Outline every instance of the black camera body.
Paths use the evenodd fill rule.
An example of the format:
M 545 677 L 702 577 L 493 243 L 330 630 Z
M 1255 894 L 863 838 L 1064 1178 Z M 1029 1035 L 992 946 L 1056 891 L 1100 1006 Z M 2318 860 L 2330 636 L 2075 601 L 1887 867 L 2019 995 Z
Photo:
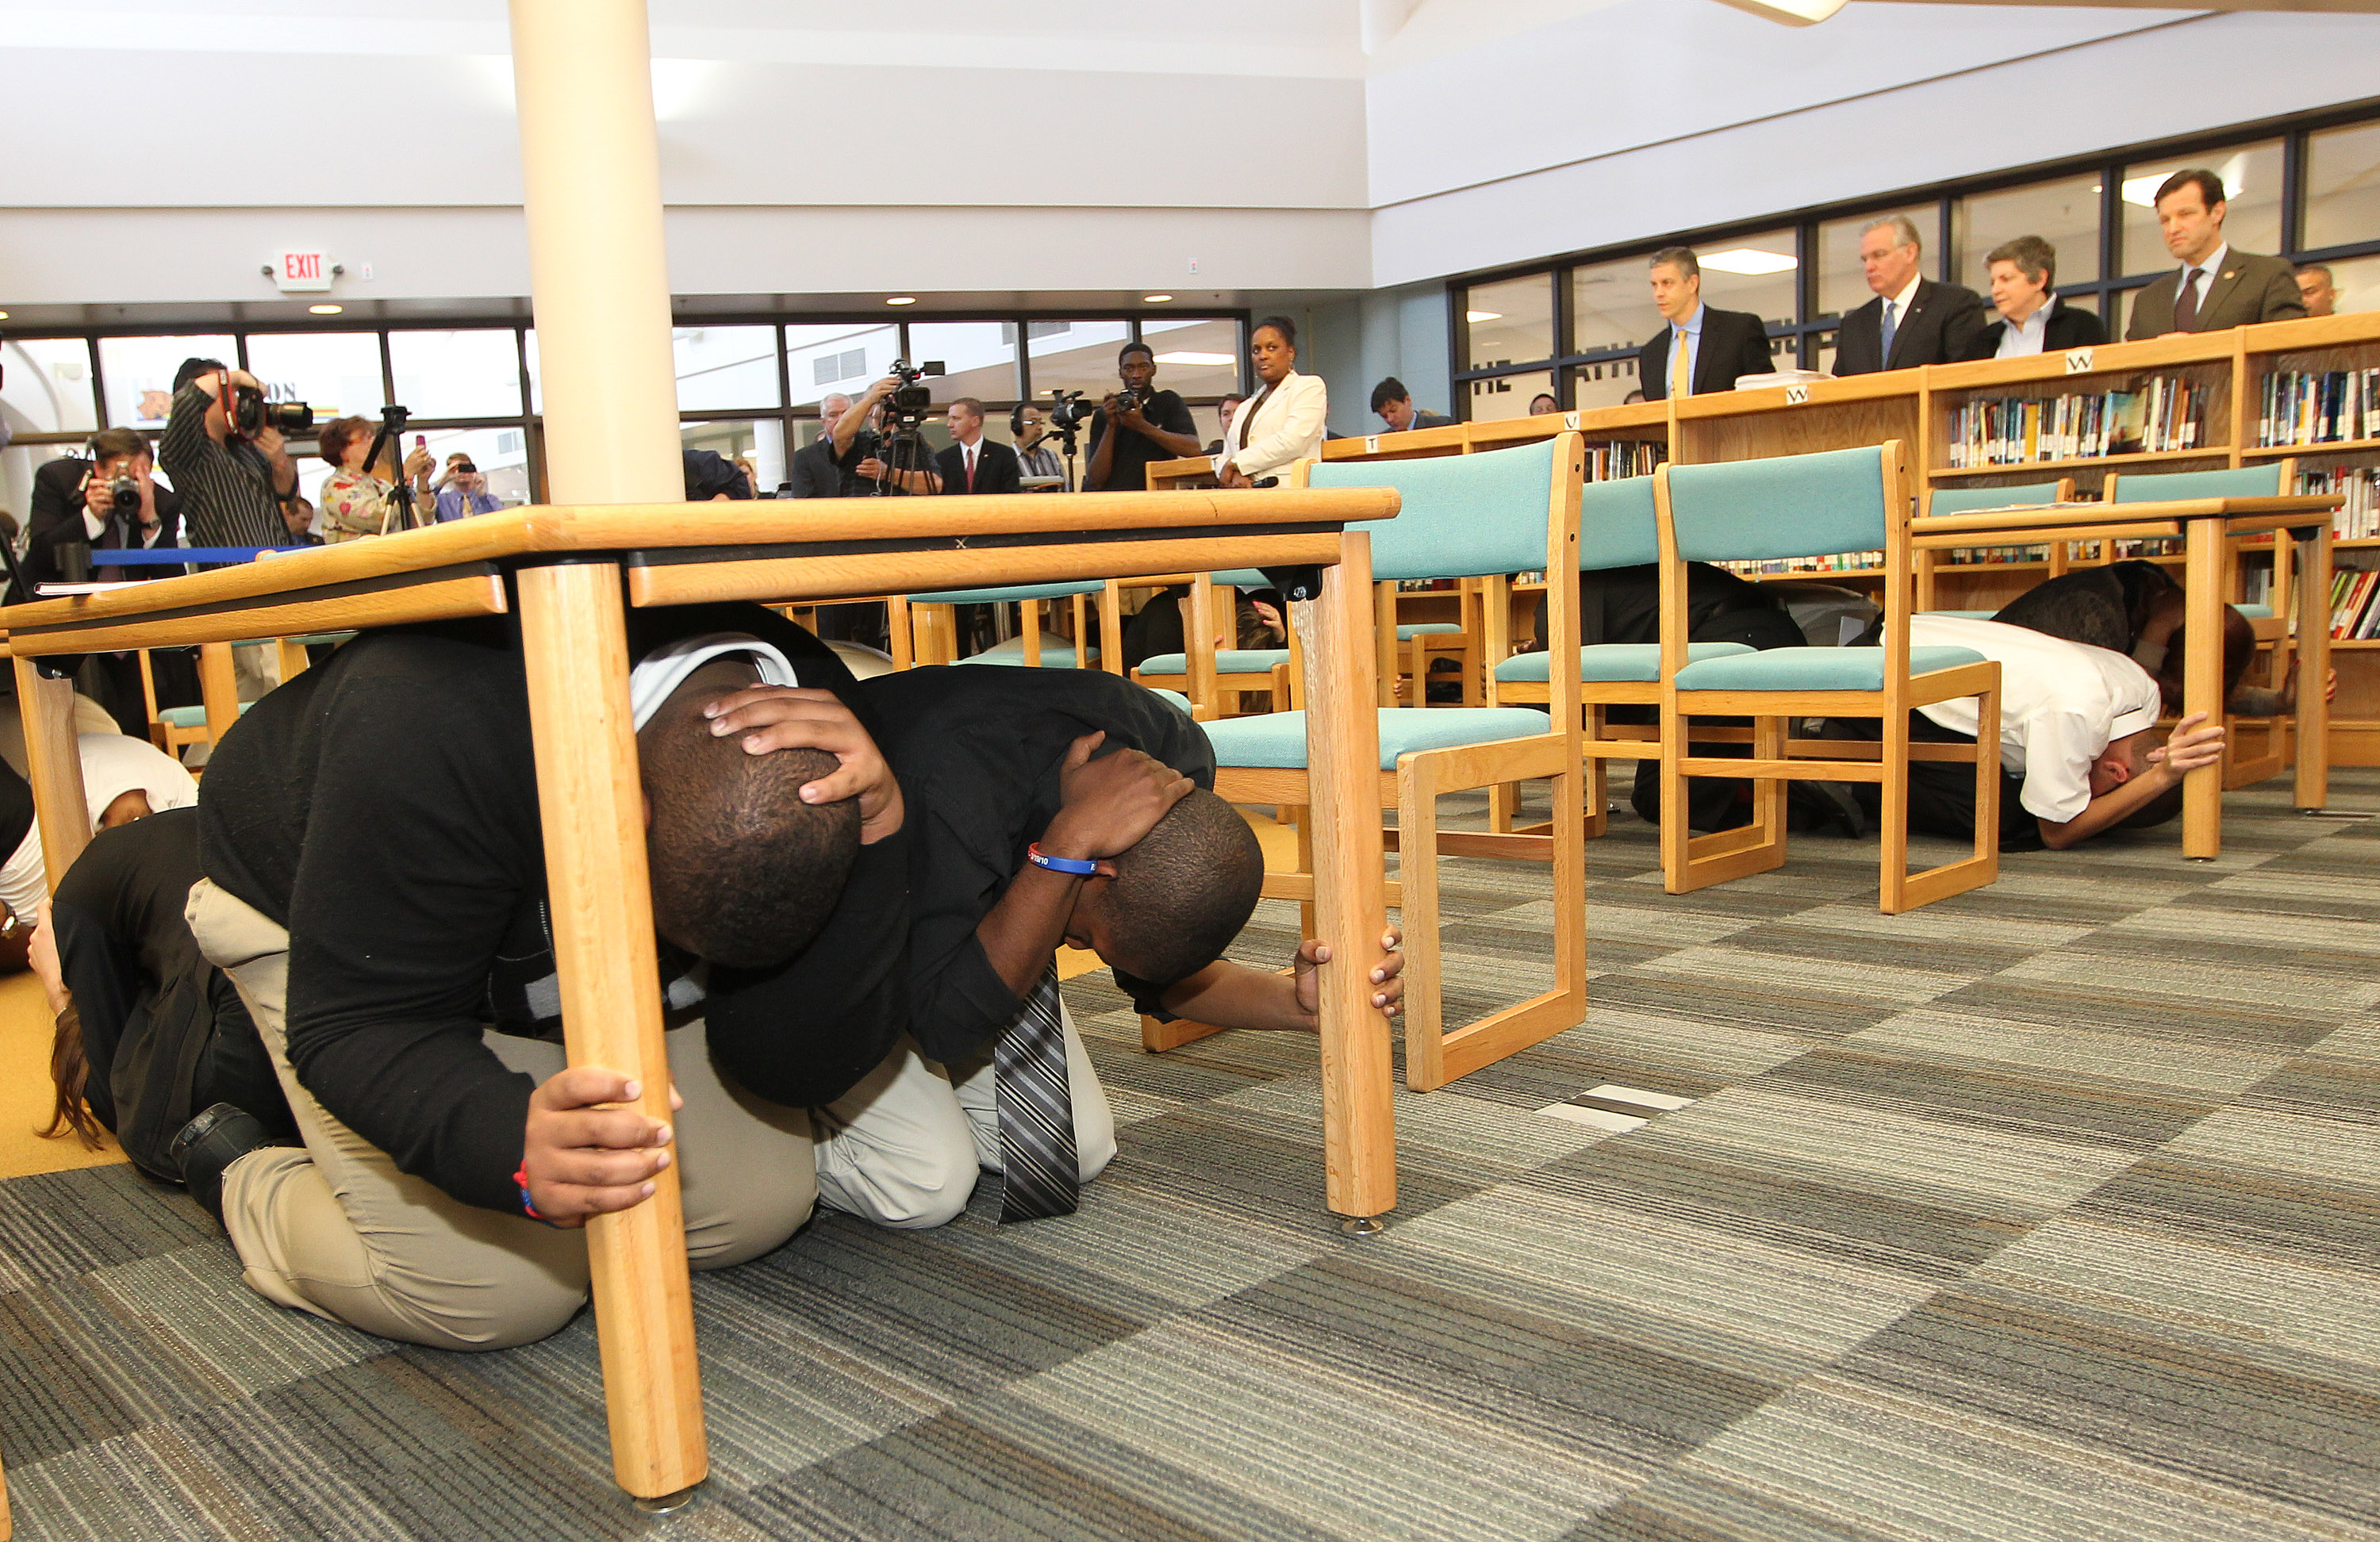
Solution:
M 915 428 L 932 408 L 932 390 L 920 382 L 925 376 L 941 376 L 945 370 L 941 361 L 926 361 L 913 368 L 906 360 L 895 358 L 888 373 L 899 382 L 885 399 L 888 419 L 896 426 Z
M 1114 394 L 1115 410 L 1120 413 L 1135 409 L 1147 404 L 1155 395 L 1153 390 L 1126 387 Z
M 1084 400 L 1084 393 L 1052 389 L 1050 411 L 1051 426 L 1062 433 L 1076 432 L 1087 428 L 1098 408 L 1096 405 Z
M 305 402 L 268 402 L 261 392 L 253 386 L 235 385 L 226 416 L 232 431 L 243 439 L 254 439 L 269 427 L 279 431 L 285 437 L 294 437 L 312 432 L 315 414 Z
M 111 502 L 113 510 L 120 514 L 131 514 L 138 510 L 141 503 L 140 485 L 136 480 L 127 475 L 116 475 L 111 482 Z

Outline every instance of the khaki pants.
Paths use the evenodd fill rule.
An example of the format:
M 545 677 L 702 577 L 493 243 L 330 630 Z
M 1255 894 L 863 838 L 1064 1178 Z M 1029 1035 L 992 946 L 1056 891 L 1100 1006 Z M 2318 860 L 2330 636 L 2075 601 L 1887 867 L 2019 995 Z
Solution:
M 926 1228 L 943 1224 L 963 1212 L 980 1171 L 1002 1172 L 993 1064 L 989 1054 L 947 1067 L 927 1060 L 905 1036 L 891 1055 L 849 1093 L 828 1107 L 813 1110 L 819 1203 L 893 1228 Z M 1081 1181 L 1089 1183 L 1111 1161 L 1116 1150 L 1114 1116 L 1070 1016 L 1061 1005 Z
M 286 1058 L 285 1026 L 288 941 L 285 929 L 204 879 L 192 888 L 186 916 L 204 954 L 229 976 L 257 1024 L 306 1143 L 303 1148 L 266 1147 L 239 1160 L 225 1173 L 223 1212 L 249 1285 L 269 1299 L 388 1338 L 458 1351 L 509 1347 L 539 1340 L 561 1329 L 589 1298 L 585 1234 L 459 1203 L 427 1181 L 400 1172 L 391 1159 L 323 1110 L 298 1083 Z M 809 1215 L 817 1194 L 808 1114 L 771 1104 L 724 1082 L 710 1064 L 700 1024 L 668 1034 L 670 1070 L 685 1105 L 674 1118 L 674 1162 L 681 1178 L 689 1261 L 698 1269 L 732 1266 L 782 1245 Z M 486 1043 L 508 1066 L 541 1081 L 565 1067 L 562 1046 L 490 1032 Z

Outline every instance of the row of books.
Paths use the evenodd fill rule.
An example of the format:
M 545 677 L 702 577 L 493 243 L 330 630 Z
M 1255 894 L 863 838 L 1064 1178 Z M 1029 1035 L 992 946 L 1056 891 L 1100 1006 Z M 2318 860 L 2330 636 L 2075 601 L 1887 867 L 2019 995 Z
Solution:
M 2333 574 L 2331 637 L 2335 640 L 2369 640 L 2380 636 L 2380 569 L 2358 568 L 2338 568 Z
M 1650 475 L 1667 459 L 1667 445 L 1656 441 L 1614 441 L 1586 445 L 1587 475 L 1591 480 L 1607 480 Z
M 1953 549 L 1943 555 L 1948 565 L 1994 565 L 2034 563 L 2046 565 L 2049 557 L 2049 547 L 2046 544 L 1966 549 Z
M 2367 539 L 2380 536 L 2380 467 L 2300 467 L 2297 491 L 2307 493 L 2344 493 L 2344 504 L 2334 516 L 2334 537 L 2340 539 Z
M 1713 565 L 1744 577 L 1791 574 L 1820 575 L 1836 572 L 1861 572 L 1883 567 L 1887 554 L 1879 550 L 1801 558 L 1730 561 Z
M 2261 389 L 2258 444 L 2267 446 L 2321 443 L 2380 437 L 2380 368 L 2353 370 L 2312 371 L 2276 371 L 2265 376 Z
M 2098 457 L 2124 454 L 2198 449 L 2212 442 L 2204 423 L 2211 393 L 2207 384 L 2180 377 L 2154 376 L 2133 390 L 2067 395 L 2050 398 L 1991 397 L 1972 399 L 1951 409 L 1949 429 L 1949 466 L 1953 468 Z

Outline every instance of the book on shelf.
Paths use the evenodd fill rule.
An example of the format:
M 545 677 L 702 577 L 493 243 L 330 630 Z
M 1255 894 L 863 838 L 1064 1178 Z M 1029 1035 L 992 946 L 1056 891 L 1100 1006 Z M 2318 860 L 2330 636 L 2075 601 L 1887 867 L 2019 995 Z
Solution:
M 2044 397 L 1976 397 L 1950 409 L 1948 440 L 1949 467 L 1953 469 L 2200 449 L 2211 442 L 2205 425 L 2210 391 L 2205 384 L 2180 376 L 2153 376 L 2132 389 Z
M 2299 466 L 2296 492 L 2311 494 L 2335 493 L 2343 495 L 2343 505 L 2334 514 L 2333 533 L 2337 539 L 2368 539 L 2380 536 L 2380 467 L 2313 467 Z
M 2334 571 L 2331 594 L 2332 611 L 2330 636 L 2335 640 L 2371 640 L 2380 636 L 2380 569 L 2342 567 Z
M 1818 556 L 1782 559 L 1736 560 L 1720 562 L 1713 565 L 1740 577 L 1752 577 L 1790 574 L 1817 576 L 1832 573 L 1871 570 L 1884 566 L 1887 554 L 1880 550 Z
M 1658 441 L 1614 441 L 1586 444 L 1587 476 L 1590 480 L 1610 480 L 1652 475 L 1667 458 L 1667 445 Z
M 2260 388 L 2259 446 L 2279 446 L 2356 441 L 2380 436 L 2380 368 L 2352 370 L 2312 371 L 2274 371 L 2265 376 Z
M 1998 565 L 2021 564 L 2047 564 L 2050 548 L 2046 544 L 1952 549 L 1946 554 L 1949 565 Z

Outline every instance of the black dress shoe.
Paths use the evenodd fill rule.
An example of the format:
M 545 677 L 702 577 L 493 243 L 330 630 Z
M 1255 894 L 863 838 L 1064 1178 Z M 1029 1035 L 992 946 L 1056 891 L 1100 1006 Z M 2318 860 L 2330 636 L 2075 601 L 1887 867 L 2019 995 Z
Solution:
M 288 1144 L 246 1111 L 228 1103 L 216 1103 L 204 1110 L 178 1132 L 169 1147 L 169 1153 L 180 1165 L 183 1180 L 190 1194 L 219 1223 L 222 1220 L 222 1186 L 225 1172 L 240 1158 L 261 1147 Z

